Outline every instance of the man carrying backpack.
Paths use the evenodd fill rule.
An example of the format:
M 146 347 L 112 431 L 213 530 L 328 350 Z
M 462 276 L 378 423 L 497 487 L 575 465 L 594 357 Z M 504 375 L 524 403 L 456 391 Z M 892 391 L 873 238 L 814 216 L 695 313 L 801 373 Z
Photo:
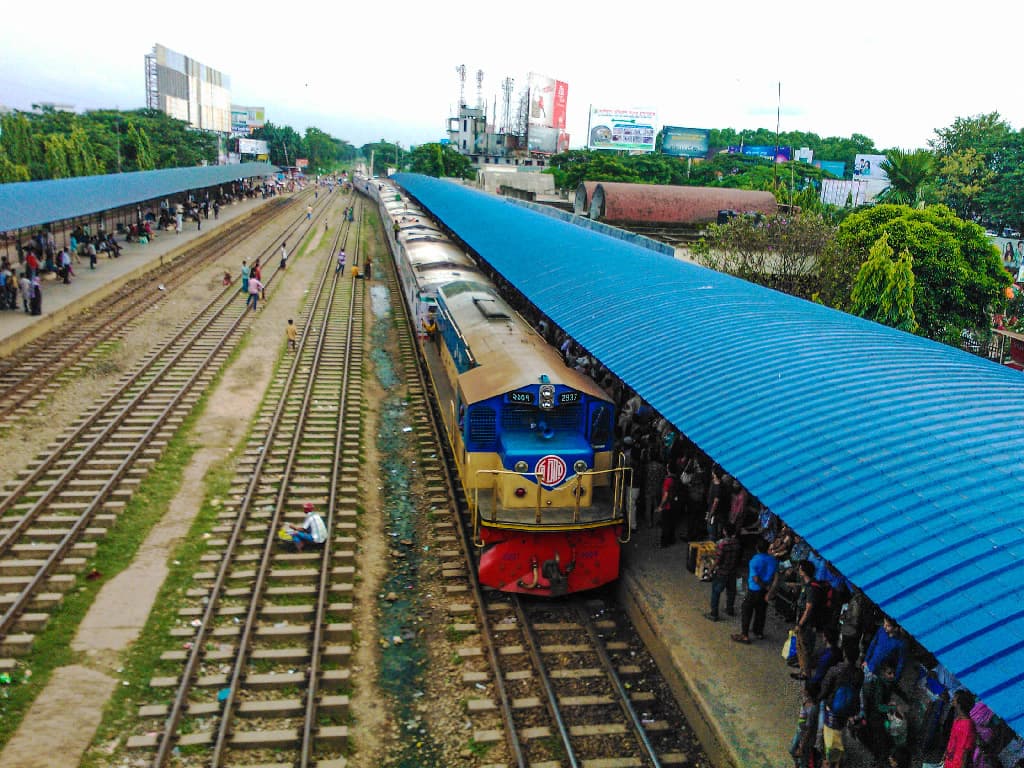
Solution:
M 816 634 L 826 625 L 830 614 L 829 599 L 831 595 L 831 587 L 828 583 L 815 580 L 815 565 L 808 560 L 801 560 L 798 565 L 803 585 L 800 603 L 803 607 L 798 615 L 795 628 L 800 672 L 791 675 L 794 679 L 807 680 L 813 672 L 812 665 Z
M 860 708 L 860 690 L 863 683 L 863 674 L 857 665 L 857 659 L 844 655 L 844 660 L 827 672 L 822 684 L 821 699 L 823 707 L 823 724 L 822 733 L 826 765 L 830 768 L 839 768 L 844 757 L 843 731 L 849 718 L 857 714 Z

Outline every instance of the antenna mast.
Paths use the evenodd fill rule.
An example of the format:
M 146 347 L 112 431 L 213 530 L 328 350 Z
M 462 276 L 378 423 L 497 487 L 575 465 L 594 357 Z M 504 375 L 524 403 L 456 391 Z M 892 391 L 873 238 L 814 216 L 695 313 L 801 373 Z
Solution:
M 459 104 L 460 109 L 465 106 L 465 98 L 464 94 L 466 75 L 466 67 L 463 63 L 455 67 L 455 69 L 459 76 L 460 87 Z
M 502 82 L 503 101 L 502 128 L 502 132 L 507 133 L 512 133 L 512 97 L 514 85 L 514 79 L 510 77 L 506 77 Z
M 482 93 L 482 86 L 484 78 L 484 72 L 482 69 L 478 69 L 476 73 L 477 89 L 477 107 L 482 109 L 484 107 L 484 103 Z

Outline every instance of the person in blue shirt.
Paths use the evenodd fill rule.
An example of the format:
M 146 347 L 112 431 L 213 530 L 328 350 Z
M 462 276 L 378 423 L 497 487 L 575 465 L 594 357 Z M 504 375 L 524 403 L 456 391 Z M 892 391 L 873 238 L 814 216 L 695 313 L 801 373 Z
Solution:
M 906 657 L 906 642 L 899 627 L 894 620 L 885 616 L 881 626 L 865 652 L 863 667 L 866 683 L 881 675 L 882 665 L 891 664 L 894 671 L 894 680 L 897 685 L 901 677 Z M 866 703 L 862 694 L 862 711 Z
M 768 602 L 776 584 L 778 573 L 778 560 L 768 553 L 768 542 L 761 538 L 757 545 L 757 553 L 750 559 L 747 592 L 741 607 L 741 632 L 730 636 L 734 642 L 750 644 L 749 630 L 752 628 L 755 635 L 760 639 L 764 639 L 764 628 Z

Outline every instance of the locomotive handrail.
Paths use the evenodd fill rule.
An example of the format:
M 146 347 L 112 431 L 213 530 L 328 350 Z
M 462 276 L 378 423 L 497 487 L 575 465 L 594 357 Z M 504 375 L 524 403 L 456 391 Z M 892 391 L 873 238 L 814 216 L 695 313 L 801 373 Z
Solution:
M 625 500 L 624 488 L 628 487 L 627 482 L 631 482 L 631 468 L 626 465 L 603 470 L 591 470 L 576 474 L 574 479 L 575 487 L 572 520 L 561 525 L 584 525 L 592 527 L 620 522 L 624 519 L 623 509 Z M 478 546 L 484 546 L 479 534 L 480 527 L 486 522 L 495 527 L 512 527 L 520 529 L 530 524 L 505 521 L 498 518 L 498 505 L 495 497 L 488 520 L 481 507 L 480 492 L 484 484 L 480 479 L 480 475 L 528 477 L 537 478 L 538 472 L 518 472 L 502 469 L 478 469 L 475 473 L 478 479 L 474 484 L 473 503 L 471 514 L 474 543 L 479 542 Z M 595 477 L 611 474 L 613 494 L 610 516 L 583 523 L 580 518 L 583 481 L 586 477 Z M 535 516 L 534 526 L 552 525 L 544 523 L 544 507 L 540 504 L 542 488 L 541 484 L 537 483 L 537 496 L 534 508 Z M 497 482 L 492 482 L 489 487 L 496 498 Z

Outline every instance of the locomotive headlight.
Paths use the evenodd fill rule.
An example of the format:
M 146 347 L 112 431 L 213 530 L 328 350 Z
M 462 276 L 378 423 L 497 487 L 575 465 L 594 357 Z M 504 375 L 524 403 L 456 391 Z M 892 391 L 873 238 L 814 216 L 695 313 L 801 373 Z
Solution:
M 554 385 L 548 384 L 544 384 L 539 387 L 539 406 L 544 409 L 549 409 L 554 407 L 555 391 Z
M 524 473 L 528 471 L 528 465 L 526 461 L 520 460 L 515 463 L 514 467 L 514 471 L 518 473 Z
M 576 461 L 573 465 L 573 469 L 576 474 L 581 474 L 587 471 L 588 467 L 586 462 L 582 459 Z

